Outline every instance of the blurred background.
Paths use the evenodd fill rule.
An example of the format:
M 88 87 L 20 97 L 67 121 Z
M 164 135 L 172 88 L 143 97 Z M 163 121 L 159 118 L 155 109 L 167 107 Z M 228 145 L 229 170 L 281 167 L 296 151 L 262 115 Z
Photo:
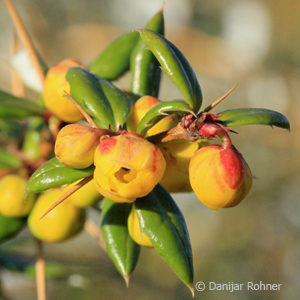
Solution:
M 233 141 L 248 163 L 255 177 L 252 190 L 246 199 L 235 208 L 213 211 L 204 206 L 193 194 L 178 194 L 174 196 L 185 216 L 192 243 L 196 281 L 227 283 L 247 283 L 247 281 L 284 284 L 280 291 L 249 291 L 245 290 L 239 292 L 213 291 L 196 292 L 195 299 L 300 299 L 300 293 L 300 187 L 300 141 L 298 133 L 299 128 L 300 92 L 300 2 L 296 0 L 165 0 L 166 35 L 186 56 L 197 74 L 204 96 L 205 106 L 222 95 L 237 82 L 238 88 L 214 112 L 237 107 L 262 107 L 280 111 L 288 117 L 291 123 L 291 133 L 277 128 L 252 126 L 235 128 L 239 134 L 233 136 Z M 65 57 L 75 57 L 87 64 L 111 41 L 123 32 L 142 27 L 163 4 L 162 0 L 85 0 L 60 1 L 44 0 L 14 0 L 15 4 L 39 51 L 50 67 Z M 191 299 L 189 292 L 154 250 L 144 248 L 128 289 L 103 250 L 85 232 L 72 240 L 58 245 L 46 245 L 47 262 L 62 264 L 64 269 L 61 278 L 48 279 L 48 299 L 175 299 Z M 0 89 L 10 91 L 11 47 L 13 36 L 13 26 L 4 2 L 0 1 Z M 9 299 L 35 300 L 35 279 L 17 272 L 0 270 L 2 289 Z M 18 238 L 0 246 L 0 258 L 21 256 L 20 264 L 34 258 L 33 244 L 28 232 L 24 231 Z M 180 98 L 180 94 L 169 79 L 164 75 L 160 96 L 163 100 Z M 128 88 L 129 76 L 125 76 L 117 83 L 124 88 Z M 37 93 L 29 89 L 25 93 L 33 99 L 37 99 Z M 93 211 L 90 216 L 98 223 L 98 217 Z

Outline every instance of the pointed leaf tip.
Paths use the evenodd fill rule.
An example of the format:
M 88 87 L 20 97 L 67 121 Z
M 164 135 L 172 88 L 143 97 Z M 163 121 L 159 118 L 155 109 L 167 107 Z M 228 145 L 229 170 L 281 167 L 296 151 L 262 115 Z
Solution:
M 290 124 L 287 118 L 282 114 L 278 112 L 271 110 L 263 108 L 240 108 L 236 109 L 227 110 L 216 114 L 220 117 L 218 117 L 217 121 L 221 121 L 224 125 L 231 127 L 233 126 L 252 125 L 263 125 L 276 126 L 285 129 L 290 130 Z
M 128 275 L 124 276 L 123 278 L 126 284 L 126 287 L 129 288 L 130 278 L 130 276 Z
M 193 298 L 195 297 L 195 292 L 194 287 L 191 283 L 190 285 L 187 285 L 187 286 L 191 293 Z

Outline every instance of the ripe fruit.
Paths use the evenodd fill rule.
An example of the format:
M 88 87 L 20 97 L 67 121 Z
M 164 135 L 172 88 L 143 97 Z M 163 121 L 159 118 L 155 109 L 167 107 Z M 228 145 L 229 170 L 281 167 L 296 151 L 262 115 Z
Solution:
M 35 196 L 31 195 L 25 197 L 26 180 L 22 177 L 18 175 L 5 175 L 0 181 L 0 213 L 7 217 L 23 217 L 27 215 L 30 211 L 33 205 Z
M 190 162 L 189 168 L 190 182 L 193 189 L 199 200 L 209 207 L 209 208 L 216 209 L 227 207 L 232 207 L 238 204 L 246 196 L 250 189 L 252 182 L 252 177 L 250 169 L 240 153 L 232 147 L 225 149 L 218 145 L 211 145 L 200 149 L 195 153 Z
M 103 199 L 103 196 L 99 194 L 99 193 L 96 188 L 94 180 L 92 180 L 86 184 L 74 193 L 72 195 L 68 200 L 74 205 L 78 207 L 82 208 L 90 206 Z M 75 183 L 69 186 L 68 187 L 72 186 L 77 184 L 79 182 L 75 182 Z
M 97 188 L 102 195 L 111 199 L 117 202 L 133 202 L 136 198 L 146 196 L 161 179 L 165 170 L 166 163 L 164 158 L 159 149 L 144 138 L 134 133 L 126 133 L 121 135 L 108 138 L 102 141 L 95 151 L 95 156 L 94 163 L 96 167 L 94 177 Z
M 46 211 L 64 192 L 62 188 L 54 188 L 46 191 L 38 198 L 28 218 L 28 225 L 33 235 L 40 240 L 48 242 L 61 242 L 73 236 L 80 231 L 83 227 L 85 216 L 84 210 L 76 207 L 67 199 L 50 212 L 42 219 L 40 219 L 41 217 Z
M 144 96 L 140 98 L 139 98 L 132 107 L 132 108 L 127 120 L 127 130 L 130 132 L 136 132 L 139 123 L 147 112 L 153 107 L 161 102 L 160 100 L 152 96 Z M 147 134 L 149 136 L 157 134 L 168 130 L 175 126 L 176 126 L 176 120 L 175 120 L 173 115 L 170 115 L 161 120 L 150 129 Z
M 188 192 L 192 190 L 189 179 L 189 164 L 190 160 L 196 151 L 198 150 L 201 143 L 201 139 L 195 142 L 191 142 L 186 140 L 178 140 L 162 143 L 159 147 L 166 161 L 166 169 L 164 173 L 163 177 L 160 182 L 170 193 L 183 192 Z
M 131 237 L 136 243 L 142 245 L 140 246 L 153 247 L 152 243 L 151 242 L 147 236 L 143 233 L 141 232 L 140 223 L 135 209 L 133 205 L 132 208 L 128 217 L 128 230 Z
M 68 68 L 73 67 L 83 67 L 80 62 L 74 59 L 66 59 L 51 68 L 46 75 L 45 84 L 44 88 L 43 93 L 44 102 L 47 108 L 59 118 L 66 122 L 75 122 L 83 119 L 83 116 L 74 104 L 69 100 L 63 96 L 65 92 L 70 93 L 70 87 L 68 83 L 65 78 Z
M 99 140 L 100 136 L 96 129 L 86 126 L 78 124 L 69 124 L 61 129 L 58 134 L 55 145 L 55 154 L 59 161 L 64 164 L 71 167 L 80 169 L 85 168 L 89 166 L 93 163 L 95 150 L 100 141 Z

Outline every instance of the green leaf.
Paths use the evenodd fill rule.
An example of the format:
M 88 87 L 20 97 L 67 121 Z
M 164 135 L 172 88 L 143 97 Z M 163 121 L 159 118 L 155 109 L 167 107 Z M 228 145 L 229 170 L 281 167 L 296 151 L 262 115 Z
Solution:
M 157 198 L 154 193 L 151 193 L 145 197 L 137 199 L 134 204 L 139 220 L 142 232 L 145 233 L 160 256 L 164 259 L 177 275 L 189 288 L 193 293 L 193 268 L 190 259 L 190 255 L 187 251 L 185 246 L 183 243 L 176 227 L 160 202 Z M 168 212 L 173 214 L 174 212 Z
M 191 269 L 193 269 L 193 260 L 190 240 L 188 231 L 184 217 L 170 193 L 159 184 L 152 190 L 157 199 L 165 210 L 166 213 L 172 223 L 176 229 L 177 233 L 180 238 L 183 245 L 185 249 L 185 252 L 189 261 Z
M 100 77 L 98 77 L 98 81 L 101 88 L 104 94 L 112 109 L 115 122 L 115 129 L 117 130 L 121 127 L 123 127 L 131 108 L 132 102 L 128 95 L 108 81 Z
M 163 102 L 158 104 L 150 109 L 144 116 L 140 122 L 137 128 L 137 133 L 142 135 L 145 136 L 148 130 L 155 125 L 155 124 L 168 115 L 172 114 L 176 113 L 174 114 L 182 115 L 186 113 L 193 113 L 190 107 L 186 102 L 178 100 L 174 100 L 174 101 Z
M 137 32 L 130 32 L 123 35 L 112 42 L 89 66 L 89 69 L 94 73 L 106 79 L 111 80 L 115 80 L 118 78 L 129 69 L 130 56 L 138 40 L 139 36 Z
M 108 128 L 115 125 L 114 118 L 111 106 L 102 89 L 96 76 L 81 68 L 77 67 L 72 67 L 68 69 L 66 76 L 67 81 L 70 83 L 70 87 L 71 95 L 79 104 L 84 109 L 92 116 L 100 120 L 103 125 Z
M 0 149 L 0 169 L 4 169 L 15 170 L 21 167 L 22 164 L 22 160 L 12 154 L 8 152 L 4 149 Z
M 255 124 L 262 125 L 276 126 L 282 128 L 290 130 L 290 124 L 288 120 L 285 116 L 278 112 L 272 110 L 260 108 L 242 108 L 238 109 L 227 110 L 217 114 L 221 117 L 218 117 L 217 121 L 221 121 L 224 125 L 232 127 L 234 126 L 249 125 Z
M 0 91 L 0 117 L 3 118 L 12 118 L 23 119 L 32 116 L 43 116 L 44 112 L 44 110 L 37 104 L 30 100 L 14 96 L 10 94 L 3 91 Z
M 131 92 L 140 97 L 144 95 L 151 95 L 157 98 L 159 90 L 161 75 L 161 71 L 159 63 L 153 54 L 147 49 L 145 44 L 140 37 L 137 45 L 132 53 L 130 60 L 131 80 Z M 163 35 L 164 33 L 164 21 L 163 10 L 161 10 L 155 14 L 145 27 L 146 29 L 150 29 Z
M 176 46 L 166 39 L 161 35 L 153 31 L 147 29 L 139 30 L 141 37 L 148 48 L 152 52 L 159 62 L 163 70 L 172 80 L 181 92 L 195 113 L 198 113 L 202 103 L 202 94 L 201 89 L 195 74 L 193 70 L 188 62 L 184 56 Z
M 93 166 L 85 169 L 75 169 L 62 164 L 55 157 L 49 160 L 33 173 L 29 180 L 27 184 L 26 191 L 28 193 L 36 193 L 55 187 L 74 182 L 78 180 L 89 176 L 93 174 L 94 168 Z
M 131 208 L 131 204 L 125 203 L 117 203 L 107 198 L 104 198 L 103 213 L 101 225 L 101 229 L 103 233 L 107 248 L 108 254 L 115 266 L 122 276 L 128 285 L 129 277 L 133 271 L 136 265 L 139 256 L 140 246 L 133 241 L 130 236 L 128 231 L 127 222 L 128 216 L 130 212 Z
M 20 231 L 26 224 L 26 218 L 11 218 L 4 216 L 0 214 L 0 244 L 12 238 L 17 235 Z

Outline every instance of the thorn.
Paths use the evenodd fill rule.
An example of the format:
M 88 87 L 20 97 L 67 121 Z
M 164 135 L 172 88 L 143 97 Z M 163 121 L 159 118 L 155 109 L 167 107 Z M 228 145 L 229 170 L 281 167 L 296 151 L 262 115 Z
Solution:
M 12 20 L 19 35 L 20 39 L 21 39 L 28 54 L 32 64 L 39 78 L 42 87 L 44 84 L 45 77 L 39 58 L 39 56 L 28 33 L 15 7 L 12 1 L 10 0 L 5 0 L 8 9 L 11 15 Z
M 82 180 L 77 184 L 73 186 L 63 195 L 54 203 L 50 206 L 48 210 L 40 217 L 40 221 L 42 219 L 56 207 L 78 190 L 86 184 L 93 179 L 93 175 L 90 175 Z
M 63 96 L 72 102 L 82 114 L 85 118 L 88 123 L 89 123 L 92 128 L 98 128 L 97 124 L 95 122 L 91 117 L 78 103 L 70 94 L 65 91 Z
M 232 88 L 221 97 L 213 102 L 213 103 L 206 107 L 203 111 L 204 112 L 209 112 L 211 110 L 220 103 L 236 89 L 237 85 L 236 83 Z

